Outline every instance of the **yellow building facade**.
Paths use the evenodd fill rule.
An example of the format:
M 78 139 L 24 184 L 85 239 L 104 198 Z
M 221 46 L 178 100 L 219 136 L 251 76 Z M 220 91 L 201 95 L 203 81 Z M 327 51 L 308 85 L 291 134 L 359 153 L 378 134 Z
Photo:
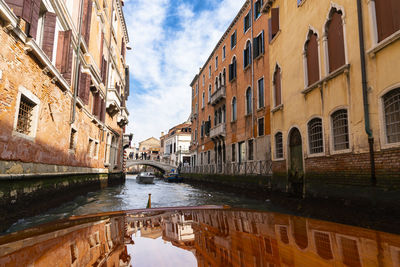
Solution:
M 332 189 L 332 185 L 355 185 L 389 187 L 398 184 L 400 175 L 400 73 L 398 66 L 400 59 L 400 23 L 398 19 L 400 8 L 398 1 L 384 0 L 367 1 L 325 0 L 300 0 L 296 1 L 278 0 L 269 0 L 264 2 L 263 9 L 269 19 L 269 45 L 271 101 L 271 141 L 274 177 L 273 182 L 278 188 L 304 195 L 310 193 L 324 195 Z

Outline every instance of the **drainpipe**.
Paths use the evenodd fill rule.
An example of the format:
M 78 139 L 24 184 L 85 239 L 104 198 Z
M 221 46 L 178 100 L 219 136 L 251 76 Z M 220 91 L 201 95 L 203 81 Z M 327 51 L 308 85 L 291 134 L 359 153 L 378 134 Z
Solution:
M 252 61 L 251 67 L 252 91 L 252 127 L 252 131 L 251 135 L 254 139 L 254 121 L 256 109 L 255 106 L 255 94 L 256 92 L 254 86 L 254 56 L 253 58 L 254 53 L 253 48 L 254 50 L 254 43 L 253 45 L 254 39 L 253 40 L 254 33 L 253 26 L 255 22 L 254 18 L 253 1 L 253 0 L 250 1 L 251 6 L 250 10 L 251 30 L 251 41 L 250 58 Z M 255 145 L 253 141 L 253 158 L 254 160 L 255 149 Z
M 81 35 L 82 28 L 83 12 L 83 4 L 84 0 L 80 0 L 80 13 L 78 31 L 78 40 L 76 48 L 76 61 L 75 68 L 74 85 L 74 89 L 73 102 L 71 119 L 70 123 L 71 125 L 75 122 L 76 112 L 77 95 L 78 91 L 78 81 L 80 70 L 80 55 Z
M 373 133 L 370 124 L 369 110 L 368 95 L 368 89 L 366 69 L 365 52 L 365 46 L 363 28 L 364 30 L 363 22 L 362 9 L 362 5 L 361 0 L 357 0 L 358 23 L 359 33 L 359 43 L 360 49 L 361 69 L 362 80 L 363 100 L 364 109 L 365 127 L 365 131 L 368 136 L 369 149 L 370 153 L 371 177 L 371 184 L 375 187 L 377 182 L 376 179 L 375 167 L 374 152 L 374 146 L 373 148 L 374 142 Z

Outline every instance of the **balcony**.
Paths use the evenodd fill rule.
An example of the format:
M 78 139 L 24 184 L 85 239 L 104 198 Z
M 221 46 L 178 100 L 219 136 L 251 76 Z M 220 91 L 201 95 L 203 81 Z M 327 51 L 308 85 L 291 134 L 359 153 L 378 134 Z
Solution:
M 214 139 L 221 138 L 226 136 L 226 124 L 224 123 L 222 123 L 218 125 L 211 129 L 210 134 L 210 138 Z
M 108 88 L 107 103 L 106 102 L 107 112 L 112 116 L 113 116 L 119 112 L 120 110 L 121 112 L 121 98 L 119 93 L 116 88 Z
M 225 85 L 221 85 L 211 96 L 211 104 L 214 106 L 223 99 L 225 99 L 226 95 L 226 89 Z

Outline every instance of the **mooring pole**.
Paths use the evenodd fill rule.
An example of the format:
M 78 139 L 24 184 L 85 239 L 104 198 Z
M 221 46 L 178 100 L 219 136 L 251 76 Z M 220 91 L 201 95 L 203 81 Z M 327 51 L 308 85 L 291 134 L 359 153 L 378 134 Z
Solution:
M 145 208 L 151 209 L 151 194 L 148 194 L 148 200 L 147 207 Z

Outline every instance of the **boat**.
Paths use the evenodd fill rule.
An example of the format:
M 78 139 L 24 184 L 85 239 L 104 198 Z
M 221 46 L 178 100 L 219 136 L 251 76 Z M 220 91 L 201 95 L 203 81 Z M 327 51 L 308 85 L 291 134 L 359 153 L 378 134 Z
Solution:
M 179 174 L 174 172 L 172 172 L 166 175 L 165 176 L 165 181 L 168 182 L 183 182 L 183 177 L 179 176 Z
M 149 172 L 141 172 L 136 178 L 136 182 L 140 184 L 152 184 L 154 183 L 154 179 L 155 177 L 153 173 Z

